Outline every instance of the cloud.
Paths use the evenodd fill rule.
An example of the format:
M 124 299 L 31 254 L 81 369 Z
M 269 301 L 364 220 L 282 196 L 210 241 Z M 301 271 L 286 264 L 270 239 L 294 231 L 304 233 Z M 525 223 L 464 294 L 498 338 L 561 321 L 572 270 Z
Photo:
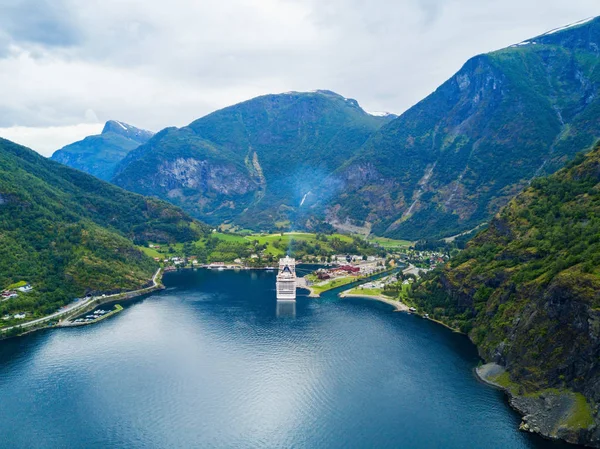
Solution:
M 418 102 L 459 69 L 469 57 L 513 44 L 555 27 L 597 14 L 597 0 L 547 0 L 541 9 L 538 0 L 507 0 L 500 2 L 473 0 L 232 0 L 169 0 L 168 7 L 160 0 L 105 0 L 98 2 L 71 0 L 5 0 L 0 8 L 0 127 L 65 129 L 61 146 L 68 143 L 73 125 L 116 118 L 153 131 L 169 126 L 181 126 L 218 108 L 262 94 L 295 90 L 329 89 L 357 99 L 367 110 L 383 110 L 399 113 Z
M 97 123 L 93 124 L 81 124 L 69 126 L 55 127 L 24 127 L 16 126 L 8 128 L 0 128 L 0 137 L 13 141 L 33 149 L 46 156 L 51 156 L 53 152 L 66 144 L 80 140 L 90 135 L 99 134 L 102 130 L 104 124 Z
M 16 42 L 22 42 L 33 43 L 45 46 L 69 46 L 78 43 L 80 35 L 73 16 L 61 0 L 5 0 L 0 5 L 0 28 L 9 39 Z

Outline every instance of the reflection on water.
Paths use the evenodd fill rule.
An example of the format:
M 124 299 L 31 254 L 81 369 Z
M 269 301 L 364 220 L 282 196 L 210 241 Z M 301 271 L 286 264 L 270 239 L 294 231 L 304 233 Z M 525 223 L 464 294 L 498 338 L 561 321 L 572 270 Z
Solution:
M 276 314 L 278 318 L 296 318 L 296 301 L 284 301 L 278 300 L 276 307 Z
M 475 347 L 464 337 L 426 320 L 393 311 L 390 306 L 359 298 L 339 300 L 335 291 L 325 292 L 320 300 L 299 295 L 296 302 L 276 302 L 275 273 L 262 270 L 240 271 L 199 270 L 170 273 L 163 280 L 168 289 L 125 304 L 125 311 L 92 326 L 58 329 L 5 341 L 0 346 L 0 449 L 65 448 L 236 448 L 261 449 L 281 448 L 382 449 L 563 449 L 563 446 L 518 431 L 521 418 L 509 408 L 502 393 L 479 383 L 471 372 L 479 360 Z

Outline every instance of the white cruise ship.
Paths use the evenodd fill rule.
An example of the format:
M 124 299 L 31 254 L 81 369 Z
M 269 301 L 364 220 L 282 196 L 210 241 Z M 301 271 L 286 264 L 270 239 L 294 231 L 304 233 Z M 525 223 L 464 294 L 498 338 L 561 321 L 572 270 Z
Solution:
M 277 300 L 284 301 L 296 301 L 296 282 L 295 259 L 294 259 L 287 256 L 279 260 L 279 271 L 277 275 L 276 287 L 277 295 Z

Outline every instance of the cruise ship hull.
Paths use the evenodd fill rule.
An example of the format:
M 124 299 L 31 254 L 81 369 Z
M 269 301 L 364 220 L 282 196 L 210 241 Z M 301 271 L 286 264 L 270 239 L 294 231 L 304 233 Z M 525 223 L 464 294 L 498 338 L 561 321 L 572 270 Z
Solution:
M 279 269 L 276 283 L 277 301 L 296 301 L 296 284 L 295 261 L 294 259 L 287 257 L 280 260 Z

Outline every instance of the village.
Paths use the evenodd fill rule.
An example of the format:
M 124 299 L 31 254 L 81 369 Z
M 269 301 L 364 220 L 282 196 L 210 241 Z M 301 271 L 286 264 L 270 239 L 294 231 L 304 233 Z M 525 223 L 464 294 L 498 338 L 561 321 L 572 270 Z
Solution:
M 363 276 L 372 274 L 378 271 L 383 267 L 395 264 L 405 264 L 414 267 L 415 276 L 420 272 L 426 273 L 445 263 L 450 258 L 447 254 L 431 251 L 416 251 L 408 248 L 407 250 L 387 253 L 385 257 L 379 256 L 354 254 L 356 255 L 341 254 L 330 256 L 323 256 L 307 255 L 303 257 L 297 258 L 299 264 L 313 264 L 331 268 L 332 272 L 322 271 L 322 275 L 328 275 L 333 278 L 341 274 L 340 270 L 349 273 L 358 273 Z M 235 269 L 262 269 L 273 270 L 277 257 L 265 257 L 265 254 L 253 254 L 248 258 L 237 258 L 230 262 L 222 261 L 212 261 L 208 263 L 200 263 L 197 256 L 176 255 L 163 258 L 154 256 L 155 261 L 161 264 L 167 272 L 183 268 Z
M 19 294 L 25 294 L 29 293 L 33 291 L 33 287 L 28 283 L 24 281 L 11 285 L 0 293 L 0 302 L 7 301 L 11 299 L 15 299 L 19 297 Z M 18 320 L 22 320 L 26 318 L 26 313 L 21 312 L 13 315 L 4 315 L 2 320 L 7 321 L 13 319 Z
M 418 251 L 411 247 L 379 248 L 378 255 L 368 254 L 304 254 L 297 262 L 304 265 L 305 276 L 300 278 L 303 286 L 310 290 L 312 296 L 317 296 L 321 293 L 395 268 L 403 268 L 397 275 L 384 277 L 376 281 L 368 282 L 359 287 L 362 295 L 379 294 L 385 290 L 389 294 L 399 289 L 397 284 L 407 286 L 429 271 L 444 263 L 449 255 L 433 251 Z M 159 253 L 161 257 L 153 257 L 166 273 L 183 269 L 244 270 L 259 269 L 275 272 L 277 257 L 265 249 L 245 257 L 238 257 L 230 261 L 212 261 L 205 263 L 200 263 L 198 256 L 185 255 L 178 251 L 173 254 Z M 21 281 L 7 287 L 0 292 L 0 302 L 18 299 L 22 295 L 26 295 L 35 289 L 27 281 Z M 2 317 L 5 322 L 25 320 L 29 315 L 27 311 L 17 310 Z M 160 245 L 149 245 L 154 251 L 160 250 Z M 92 321 L 94 317 L 84 317 L 81 322 Z

